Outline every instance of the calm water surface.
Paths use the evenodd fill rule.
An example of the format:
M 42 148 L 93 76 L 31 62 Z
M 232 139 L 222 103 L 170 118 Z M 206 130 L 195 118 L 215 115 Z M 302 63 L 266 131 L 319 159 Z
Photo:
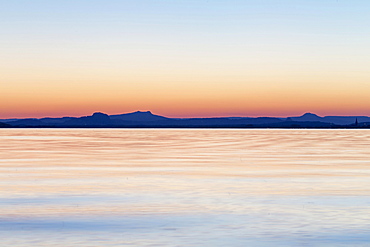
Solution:
M 1 246 L 214 246 L 370 246 L 370 130 L 330 130 L 226 129 L 0 129 L 0 232 Z

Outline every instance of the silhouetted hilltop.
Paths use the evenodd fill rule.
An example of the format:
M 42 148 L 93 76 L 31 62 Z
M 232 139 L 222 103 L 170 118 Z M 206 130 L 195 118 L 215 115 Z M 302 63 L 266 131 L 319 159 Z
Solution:
M 318 115 L 311 113 L 306 113 L 301 116 L 297 117 L 291 117 L 289 118 L 293 121 L 321 121 L 322 119 L 323 118 L 318 116 Z
M 362 116 L 329 116 L 321 117 L 315 114 L 311 113 L 306 113 L 301 116 L 297 117 L 288 117 L 293 121 L 297 121 L 299 122 L 306 121 L 310 122 L 311 121 L 336 124 L 337 125 L 349 125 L 355 123 L 356 119 L 357 119 L 359 123 L 364 122 L 370 122 L 370 117 Z
M 111 124 L 111 120 L 109 116 L 106 114 L 99 112 L 95 112 L 97 113 L 92 113 L 94 114 L 90 116 L 86 116 L 78 118 L 70 119 L 61 124 L 61 125 L 66 126 L 102 126 L 109 125 Z
M 349 117 L 333 116 L 321 117 L 312 113 L 306 113 L 301 116 L 284 118 L 266 117 L 259 117 L 255 118 L 247 117 L 232 117 L 210 118 L 169 118 L 153 114 L 149 111 L 144 112 L 138 111 L 136 112 L 114 115 L 108 115 L 97 111 L 90 116 L 77 117 L 47 118 L 35 119 L 31 118 L 25 119 L 9 119 L 1 120 L 0 127 L 50 127 L 73 128 L 98 128 L 102 127 L 107 128 L 344 128 L 369 128 L 370 117 Z M 358 120 L 356 125 L 356 119 Z
M 139 111 L 135 111 L 137 112 L 122 114 L 116 115 L 112 115 L 109 117 L 113 120 L 135 121 L 159 121 L 168 119 L 168 118 L 161 116 L 152 114 L 150 111 L 144 111 L 146 112 Z

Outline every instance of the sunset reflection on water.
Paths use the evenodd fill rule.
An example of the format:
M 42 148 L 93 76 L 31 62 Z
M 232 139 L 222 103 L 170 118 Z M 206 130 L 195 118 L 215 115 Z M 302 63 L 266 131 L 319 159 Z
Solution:
M 370 130 L 242 129 L 1 129 L 0 134 L 0 234 L 4 246 L 232 246 L 327 246 L 362 246 L 370 241 Z

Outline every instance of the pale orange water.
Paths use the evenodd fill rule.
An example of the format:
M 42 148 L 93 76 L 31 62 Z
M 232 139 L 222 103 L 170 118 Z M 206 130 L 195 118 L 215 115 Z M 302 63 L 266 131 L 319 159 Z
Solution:
M 370 246 L 370 130 L 321 130 L 237 129 L 0 129 L 0 237 L 2 246 Z

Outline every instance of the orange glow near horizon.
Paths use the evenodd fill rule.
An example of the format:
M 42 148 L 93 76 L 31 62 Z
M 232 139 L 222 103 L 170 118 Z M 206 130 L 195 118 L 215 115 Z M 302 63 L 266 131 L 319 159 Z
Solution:
M 370 98 L 367 94 L 370 90 L 370 85 L 363 83 L 365 78 L 359 78 L 357 84 L 362 86 L 356 88 L 352 87 L 352 78 L 341 78 L 337 75 L 330 78 L 307 78 L 301 79 L 300 83 L 296 83 L 297 78 L 289 73 L 283 76 L 276 73 L 265 77 L 251 76 L 243 73 L 236 77 L 219 77 L 204 75 L 171 75 L 161 74 L 156 76 L 126 76 L 117 74 L 117 79 L 108 78 L 104 80 L 102 75 L 94 79 L 86 77 L 78 80 L 78 76 L 71 74 L 62 81 L 57 80 L 58 75 L 50 75 L 42 80 L 36 81 L 36 76 L 26 78 L 22 75 L 12 77 L 13 82 L 0 85 L 1 95 L 0 118 L 53 117 L 90 115 L 94 112 L 100 111 L 109 114 L 118 114 L 131 112 L 139 110 L 145 111 L 149 110 L 156 114 L 171 117 L 210 117 L 233 116 L 255 117 L 262 116 L 283 117 L 300 115 L 306 112 L 311 112 L 322 116 L 329 115 L 370 115 Z
M 223 1 L 173 2 L 163 5 L 148 1 L 142 4 L 117 1 L 115 7 L 99 0 L 94 2 L 95 10 L 87 10 L 82 2 L 75 0 L 62 5 L 53 2 L 45 8 L 44 4 L 23 2 L 22 8 L 10 1 L 4 9 L 0 9 L 0 15 L 9 26 L 5 25 L 2 34 L 0 65 L 0 118 L 86 116 L 98 111 L 110 114 L 118 114 L 143 110 L 170 117 L 265 116 L 280 117 L 295 116 L 310 112 L 320 115 L 370 115 L 370 51 L 368 29 L 370 22 L 367 3 L 355 4 L 348 2 L 327 3 L 306 1 L 298 3 L 291 2 L 268 4 L 259 2 L 234 4 Z
M 36 88 L 29 86 L 34 84 L 25 84 L 19 89 L 15 87 L 6 89 L 7 94 L 2 94 L 2 102 L 0 106 L 0 118 L 48 117 L 77 116 L 89 115 L 98 111 L 110 114 L 118 114 L 142 110 L 149 110 L 156 114 L 171 117 L 205 117 L 238 116 L 252 117 L 261 116 L 277 116 L 281 117 L 301 115 L 306 112 L 311 112 L 320 115 L 370 115 L 370 99 L 367 94 L 367 87 L 363 87 L 359 91 L 345 84 L 338 89 L 327 88 L 308 82 L 304 84 L 309 86 L 295 85 L 289 82 L 268 83 L 264 81 L 253 83 L 234 82 L 198 83 L 190 80 L 185 83 L 166 83 L 158 84 L 158 82 L 143 84 L 138 83 L 131 85 L 115 83 L 97 83 L 88 85 L 84 83 L 76 83 L 73 87 L 69 84 L 55 84 L 51 87 L 45 84 Z
M 311 69 L 293 68 L 289 69 L 275 63 L 262 70 L 261 66 L 256 66 L 251 70 L 237 69 L 228 65 L 212 67 L 205 67 L 201 70 L 190 62 L 183 67 L 168 71 L 160 66 L 154 69 L 146 62 L 142 62 L 141 66 L 148 69 L 142 72 L 135 70 L 120 70 L 119 68 L 95 69 L 77 72 L 71 67 L 61 71 L 47 70 L 43 72 L 43 68 L 26 69 L 27 65 L 23 64 L 23 74 L 11 69 L 2 75 L 2 81 L 8 82 L 0 84 L 0 118 L 48 117 L 77 116 L 89 115 L 97 111 L 113 114 L 125 113 L 140 110 L 149 110 L 157 114 L 170 117 L 197 117 L 242 116 L 248 117 L 265 116 L 277 116 L 281 117 L 301 115 L 306 112 L 312 112 L 321 115 L 370 115 L 370 89 L 369 76 L 363 72 L 356 75 L 352 68 L 340 72 L 334 71 L 324 72 L 314 65 Z
M 170 117 L 212 117 L 233 116 L 250 117 L 269 116 L 276 117 L 297 116 L 307 112 L 311 112 L 321 116 L 330 115 L 370 115 L 367 106 L 370 102 L 366 95 L 334 95 L 330 96 L 326 95 L 321 96 L 304 94 L 298 95 L 294 92 L 269 92 L 256 94 L 250 93 L 231 93 L 213 92 L 204 93 L 200 92 L 192 94 L 183 90 L 181 94 L 167 95 L 151 95 L 143 92 L 139 95 L 130 96 L 123 93 L 122 96 L 112 97 L 108 94 L 106 95 L 97 93 L 96 96 L 87 94 L 83 97 L 61 94 L 47 95 L 32 97 L 32 95 L 24 96 L 23 101 L 14 99 L 10 97 L 5 98 L 6 104 L 2 104 L 0 108 L 0 118 L 53 117 L 72 116 L 76 117 L 90 115 L 94 112 L 103 112 L 109 114 L 119 114 L 137 111 L 150 111 L 155 114 Z

